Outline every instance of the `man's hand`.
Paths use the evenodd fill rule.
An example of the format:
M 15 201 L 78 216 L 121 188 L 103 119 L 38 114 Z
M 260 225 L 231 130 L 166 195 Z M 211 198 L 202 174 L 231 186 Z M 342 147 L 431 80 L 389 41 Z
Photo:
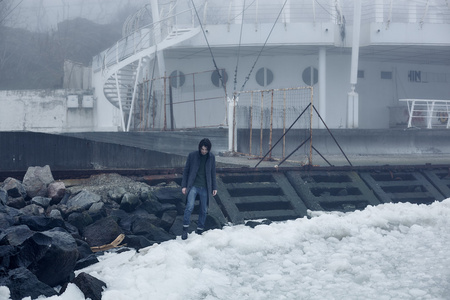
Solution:
M 184 194 L 185 196 L 186 192 L 186 188 L 182 188 L 182 194 Z
M 217 194 L 217 190 L 213 190 L 212 193 L 213 197 L 214 196 Z

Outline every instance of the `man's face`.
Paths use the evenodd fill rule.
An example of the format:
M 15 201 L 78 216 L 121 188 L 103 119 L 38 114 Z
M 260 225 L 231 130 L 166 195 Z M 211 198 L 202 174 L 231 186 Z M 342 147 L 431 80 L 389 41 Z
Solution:
M 202 155 L 206 155 L 208 152 L 208 150 L 206 146 L 202 146 L 201 149 L 201 153 Z

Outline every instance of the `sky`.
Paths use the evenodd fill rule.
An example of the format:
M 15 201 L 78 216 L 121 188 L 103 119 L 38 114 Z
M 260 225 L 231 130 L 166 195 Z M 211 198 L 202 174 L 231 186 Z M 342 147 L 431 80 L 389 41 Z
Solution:
M 7 26 L 23 28 L 32 31 L 44 32 L 56 28 L 57 23 L 69 19 L 81 17 L 103 24 L 111 22 L 117 11 L 125 5 L 131 4 L 137 7 L 150 3 L 150 0 L 2 0 L 9 1 L 13 10 L 7 19 Z
M 107 286 L 102 295 L 102 300 L 193 299 L 227 299 L 253 300 L 264 299 L 374 299 L 378 300 L 391 299 L 450 299 L 450 199 L 426 205 L 404 203 L 369 206 L 365 210 L 346 213 L 330 212 L 310 212 L 310 217 L 258 226 L 254 228 L 242 225 L 230 226 L 206 232 L 202 235 L 190 234 L 187 240 L 176 239 L 142 249 L 137 253 L 134 249 L 119 254 L 110 252 L 100 257 L 100 262 L 75 273 L 85 272 L 105 282 Z M 64 295 L 38 299 L 64 300 L 84 300 L 83 293 L 74 285 L 70 283 Z M 0 287 L 0 299 L 9 299 L 9 290 L 5 287 Z

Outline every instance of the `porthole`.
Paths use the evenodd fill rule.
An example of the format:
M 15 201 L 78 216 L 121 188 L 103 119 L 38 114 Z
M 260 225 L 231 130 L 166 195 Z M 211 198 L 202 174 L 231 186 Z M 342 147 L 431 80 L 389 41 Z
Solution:
M 308 68 L 305 68 L 302 74 L 302 78 L 304 83 L 309 86 L 311 86 L 318 83 L 318 71 L 316 68 L 310 67 L 306 67 Z
M 272 83 L 273 79 L 274 78 L 273 73 L 270 69 L 263 67 L 264 68 L 260 68 L 256 73 L 255 78 L 257 82 L 260 86 L 266 86 Z
M 219 74 L 217 70 L 212 73 L 211 77 L 211 81 L 215 87 L 222 87 L 222 82 L 223 80 L 223 84 L 226 85 L 228 78 L 227 72 L 223 69 L 221 69 L 220 72 L 222 79 L 220 79 Z
M 183 86 L 185 82 L 185 75 L 183 72 L 176 70 L 170 74 L 170 84 L 172 87 L 177 88 Z

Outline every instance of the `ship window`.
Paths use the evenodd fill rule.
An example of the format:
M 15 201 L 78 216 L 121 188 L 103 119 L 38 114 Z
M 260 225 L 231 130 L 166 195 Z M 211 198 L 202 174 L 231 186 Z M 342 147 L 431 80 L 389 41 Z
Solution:
M 183 72 L 176 70 L 170 74 L 170 84 L 172 87 L 177 88 L 183 86 L 185 82 L 185 75 Z
M 221 72 L 220 73 L 222 78 L 222 80 L 220 79 L 219 74 L 217 70 L 212 73 L 211 78 L 211 82 L 217 87 L 222 87 L 222 82 L 223 80 L 223 84 L 226 85 L 228 78 L 227 72 L 223 69 L 219 71 Z
M 316 68 L 310 67 L 306 67 L 308 68 L 305 68 L 302 74 L 302 76 L 303 82 L 309 86 L 311 86 L 317 83 L 318 81 L 318 71 Z
M 255 76 L 257 83 L 261 86 L 266 86 L 273 82 L 273 73 L 270 69 L 266 68 L 263 67 L 258 70 Z
M 388 71 L 381 71 L 381 79 L 392 79 L 392 72 Z

